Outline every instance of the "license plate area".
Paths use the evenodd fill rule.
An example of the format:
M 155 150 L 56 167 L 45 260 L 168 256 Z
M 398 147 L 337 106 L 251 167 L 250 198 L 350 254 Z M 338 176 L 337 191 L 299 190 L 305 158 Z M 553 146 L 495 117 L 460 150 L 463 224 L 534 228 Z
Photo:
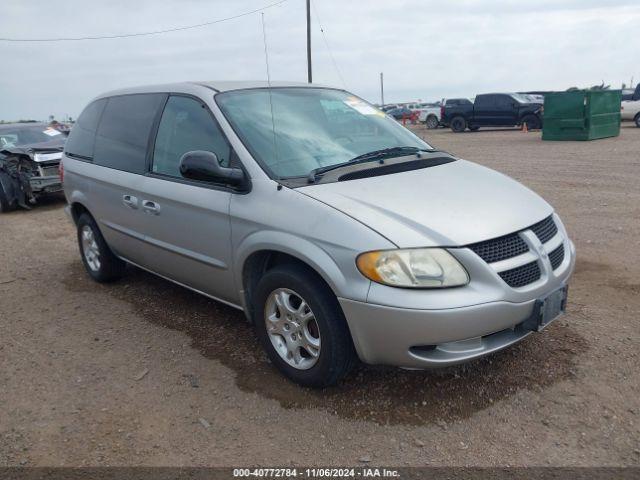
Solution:
M 536 300 L 532 314 L 528 319 L 523 322 L 522 326 L 525 330 L 540 331 L 565 312 L 568 293 L 568 285 L 554 291 L 545 297 L 541 299 Z

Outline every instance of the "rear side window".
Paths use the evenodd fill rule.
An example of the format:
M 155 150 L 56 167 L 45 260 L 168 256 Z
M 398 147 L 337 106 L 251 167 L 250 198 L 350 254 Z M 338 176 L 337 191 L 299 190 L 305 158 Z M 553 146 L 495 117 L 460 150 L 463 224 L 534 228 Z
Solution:
M 165 94 L 135 94 L 109 98 L 97 131 L 94 153 L 94 163 L 103 166 L 133 173 L 142 174 L 146 172 L 146 154 L 149 137 L 157 112 L 165 98 Z
M 94 151 L 95 134 L 102 113 L 106 103 L 106 99 L 100 99 L 89 104 L 83 111 L 77 120 L 70 133 L 65 145 L 65 151 L 67 155 L 78 157 L 88 160 L 92 159 Z
M 481 107 L 485 108 L 490 107 L 494 107 L 495 105 L 495 96 L 493 95 L 480 95 L 476 97 L 475 104 L 476 107 Z
M 189 97 L 177 96 L 171 96 L 166 104 L 158 130 L 155 143 L 152 171 L 156 173 L 177 177 L 181 177 L 179 170 L 179 162 L 184 153 L 196 150 L 202 150 L 212 152 L 217 155 L 219 163 L 223 166 L 229 166 L 231 149 L 224 135 L 208 110 L 201 102 Z
M 497 95 L 496 98 L 495 102 L 497 106 L 501 108 L 506 109 L 510 108 L 514 106 L 514 103 L 517 103 L 515 99 L 512 97 L 508 95 Z
M 446 105 L 458 106 L 461 105 L 467 105 L 472 104 L 472 102 L 466 99 L 451 99 L 453 100 L 448 100 L 446 101 Z

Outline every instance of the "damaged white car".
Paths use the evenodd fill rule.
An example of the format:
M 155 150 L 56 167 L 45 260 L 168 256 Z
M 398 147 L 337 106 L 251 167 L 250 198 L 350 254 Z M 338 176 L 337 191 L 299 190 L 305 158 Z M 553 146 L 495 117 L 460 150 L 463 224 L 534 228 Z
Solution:
M 42 123 L 15 123 L 0 125 L 0 212 L 6 212 L 20 207 L 28 209 L 37 202 L 39 197 L 61 191 L 62 185 L 59 170 L 59 165 L 67 135 L 57 129 Z

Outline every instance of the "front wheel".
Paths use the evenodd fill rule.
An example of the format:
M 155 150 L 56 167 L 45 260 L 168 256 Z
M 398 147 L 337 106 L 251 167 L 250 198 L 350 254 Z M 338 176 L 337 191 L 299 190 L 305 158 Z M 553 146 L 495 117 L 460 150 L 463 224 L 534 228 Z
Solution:
M 453 132 L 458 133 L 464 132 L 466 128 L 466 121 L 464 117 L 458 116 L 452 119 L 450 123 L 450 127 Z
M 540 129 L 541 125 L 541 121 L 537 115 L 530 114 L 523 117 L 521 124 L 527 124 L 527 128 L 531 130 L 533 130 Z
M 94 219 L 89 214 L 85 213 L 78 218 L 77 225 L 77 234 L 79 247 L 83 263 L 90 276 L 96 281 L 101 283 L 110 282 L 121 278 L 125 271 L 126 266 L 125 262 L 115 256 L 108 246 L 101 233 Z
M 638 114 L 637 116 L 636 114 L 635 121 L 636 127 L 639 127 L 640 129 L 640 114 Z
M 355 358 L 355 354 L 347 324 L 336 297 L 324 282 L 311 270 L 302 266 L 293 264 L 284 264 L 270 270 L 260 279 L 253 296 L 254 323 L 258 337 L 273 364 L 286 376 L 293 381 L 304 386 L 320 388 L 335 384 L 349 371 Z

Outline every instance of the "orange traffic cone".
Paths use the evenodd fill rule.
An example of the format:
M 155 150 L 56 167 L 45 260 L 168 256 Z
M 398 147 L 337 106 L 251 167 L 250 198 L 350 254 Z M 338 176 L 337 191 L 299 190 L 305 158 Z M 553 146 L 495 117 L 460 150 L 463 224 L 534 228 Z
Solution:
M 522 125 L 522 132 L 527 133 L 528 133 L 528 127 L 527 122 L 524 122 Z

